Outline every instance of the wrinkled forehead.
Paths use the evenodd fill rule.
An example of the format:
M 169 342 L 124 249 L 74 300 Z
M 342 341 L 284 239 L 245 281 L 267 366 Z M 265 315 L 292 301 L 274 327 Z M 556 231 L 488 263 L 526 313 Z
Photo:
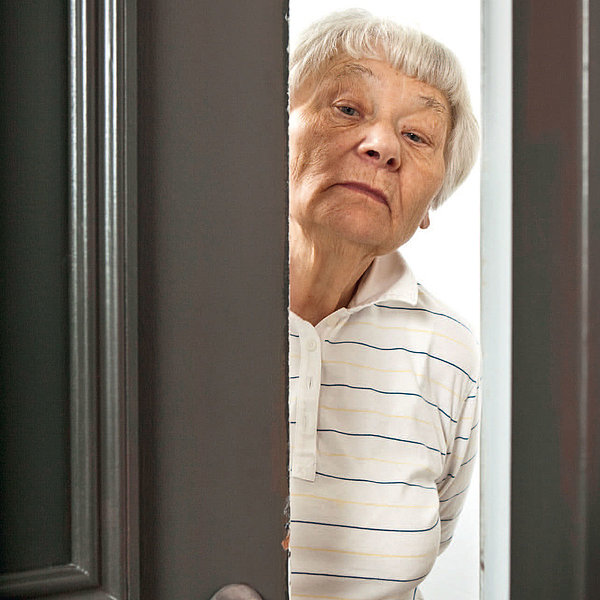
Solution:
M 359 58 L 355 58 L 344 55 L 338 55 L 323 63 L 302 81 L 295 90 L 290 90 L 290 103 L 291 107 L 308 101 L 328 86 L 365 85 L 380 83 L 384 78 L 388 84 L 395 74 L 398 75 L 397 81 L 399 85 L 404 85 L 407 79 L 416 84 L 412 86 L 415 104 L 431 109 L 443 116 L 450 117 L 450 108 L 446 96 L 442 91 L 426 82 L 407 75 L 383 58 L 379 56 Z M 383 75 L 370 67 L 374 62 L 388 66 L 390 71 Z
M 364 74 L 370 71 L 357 63 L 364 58 L 375 58 L 378 60 L 384 60 L 380 57 L 362 57 L 358 58 L 339 53 L 328 57 L 316 64 L 312 64 L 309 70 L 300 79 L 295 82 L 290 82 L 290 98 L 291 102 L 303 102 L 314 93 L 314 92 L 326 79 L 337 76 L 342 77 L 346 74 L 350 75 L 354 73 L 355 75 Z

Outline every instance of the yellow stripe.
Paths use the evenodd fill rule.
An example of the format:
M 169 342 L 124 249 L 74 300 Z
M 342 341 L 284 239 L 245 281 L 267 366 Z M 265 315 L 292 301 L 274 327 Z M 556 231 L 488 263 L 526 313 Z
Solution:
M 322 364 L 339 364 L 374 371 L 385 373 L 404 374 L 412 374 L 418 377 L 422 377 L 423 379 L 432 383 L 440 387 L 450 393 L 457 398 L 462 399 L 460 395 L 450 388 L 438 381 L 428 377 L 424 374 L 418 373 L 412 370 L 403 370 L 383 369 L 365 365 L 344 361 L 322 360 Z
M 320 450 L 317 452 L 321 455 L 332 457 L 338 457 L 349 458 L 357 460 L 382 462 L 385 463 L 398 465 L 403 466 L 416 466 L 425 470 L 432 474 L 436 473 L 426 465 L 421 463 L 407 462 L 394 461 L 383 459 L 367 457 L 359 457 L 351 455 L 340 453 L 328 453 Z M 290 444 L 289 449 L 293 451 L 295 447 Z
M 365 506 L 369 506 L 387 508 L 414 509 L 429 508 L 433 508 L 438 505 L 431 504 L 427 505 L 410 505 L 388 504 L 383 504 L 375 503 L 344 500 L 333 498 L 317 496 L 318 495 L 293 493 L 289 496 L 296 497 L 301 497 L 335 502 L 345 504 L 349 504 Z
M 336 553 L 360 556 L 384 558 L 398 558 L 402 559 L 421 558 L 427 557 L 435 553 L 428 553 L 420 555 L 398 555 L 380 554 L 349 551 L 340 550 L 324 548 L 320 548 L 300 546 L 291 546 L 292 549 L 305 550 L 324 552 Z
M 357 460 L 369 461 L 373 461 L 391 464 L 406 466 L 416 466 L 424 469 L 433 474 L 435 473 L 426 465 L 418 463 L 393 461 L 384 459 L 365 457 L 360 457 L 339 453 L 328 453 L 323 451 L 319 451 L 319 454 L 331 457 L 340 457 L 349 458 Z
M 385 330 L 400 330 L 417 333 L 423 333 L 432 335 L 440 337 L 446 339 L 464 347 L 468 349 L 470 348 L 467 345 L 453 338 L 441 333 L 432 330 L 416 329 L 398 326 L 385 326 L 374 324 L 376 323 L 361 321 L 353 321 L 352 324 L 361 325 L 365 325 Z
M 338 597 L 317 595 L 301 594 L 296 594 L 292 593 L 291 596 L 292 597 L 311 598 L 325 600 L 357 600 L 355 599 L 346 598 Z
M 428 421 L 423 420 L 410 416 L 389 414 L 378 411 L 368 410 L 355 409 L 339 408 L 332 407 L 321 404 L 321 408 L 334 411 L 351 412 L 358 413 L 373 414 L 391 418 L 395 418 L 404 419 L 410 420 L 422 423 L 428 425 L 432 425 L 432 423 Z
M 325 364 L 338 364 L 350 366 L 379 372 L 386 373 L 393 373 L 397 374 L 402 373 L 408 373 L 416 375 L 421 376 L 412 370 L 403 370 L 383 369 L 359 364 L 346 361 L 323 360 L 322 362 Z

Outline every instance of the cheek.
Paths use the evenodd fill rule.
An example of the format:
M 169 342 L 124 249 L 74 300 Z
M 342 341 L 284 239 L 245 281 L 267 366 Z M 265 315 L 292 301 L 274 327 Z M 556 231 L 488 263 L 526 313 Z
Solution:
M 330 147 L 326 139 L 313 130 L 308 130 L 301 135 L 297 135 L 290 141 L 290 163 L 289 167 L 290 171 L 290 181 L 302 183 L 305 178 L 313 177 L 326 170 Z
M 426 187 L 426 191 L 425 194 L 432 198 L 440 189 L 444 180 L 445 174 L 445 162 L 441 154 L 436 160 L 422 169 L 422 175 L 421 180 Z
M 432 176 L 432 184 L 433 190 L 432 195 L 435 195 L 441 188 L 444 181 L 446 172 L 445 165 L 445 161 L 441 157 L 439 165 L 435 172 L 434 176 Z

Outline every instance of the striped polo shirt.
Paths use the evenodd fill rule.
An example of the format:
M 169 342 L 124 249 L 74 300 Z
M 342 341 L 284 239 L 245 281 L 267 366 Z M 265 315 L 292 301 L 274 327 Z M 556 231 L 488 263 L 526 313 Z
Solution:
M 315 326 L 290 313 L 289 399 L 290 431 L 290 549 L 289 563 L 290 597 L 341 600 L 411 600 L 421 598 L 418 587 L 432 567 L 437 555 L 448 545 L 463 503 L 477 452 L 479 349 L 471 331 L 448 309 L 417 282 L 398 251 L 376 259 L 363 278 L 349 306 L 336 311 Z

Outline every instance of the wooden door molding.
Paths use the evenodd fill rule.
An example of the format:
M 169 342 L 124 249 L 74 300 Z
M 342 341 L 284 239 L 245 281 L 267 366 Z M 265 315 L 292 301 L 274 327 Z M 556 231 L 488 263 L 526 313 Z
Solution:
M 599 561 L 600 512 L 597 500 L 600 478 L 600 408 L 599 395 L 600 316 L 597 308 L 600 297 L 600 217 L 598 164 L 600 132 L 599 106 L 600 96 L 600 12 L 594 3 L 563 0 L 550 4 L 534 0 L 513 3 L 513 399 L 511 510 L 511 598 L 566 598 L 580 600 L 599 597 L 600 589 L 596 574 Z
M 69 185 L 69 241 L 70 443 L 71 563 L 0 576 L 0 598 L 43 597 L 61 593 L 61 598 L 130 599 L 138 598 L 137 343 L 136 192 L 136 8 L 135 0 L 71 0 L 69 4 Z

